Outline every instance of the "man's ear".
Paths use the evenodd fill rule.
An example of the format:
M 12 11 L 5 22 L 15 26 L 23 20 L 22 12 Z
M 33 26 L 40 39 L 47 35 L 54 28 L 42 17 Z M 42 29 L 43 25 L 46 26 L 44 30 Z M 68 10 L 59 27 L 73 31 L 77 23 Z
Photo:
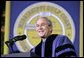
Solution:
M 53 28 L 54 27 L 50 26 L 50 32 L 52 32 Z

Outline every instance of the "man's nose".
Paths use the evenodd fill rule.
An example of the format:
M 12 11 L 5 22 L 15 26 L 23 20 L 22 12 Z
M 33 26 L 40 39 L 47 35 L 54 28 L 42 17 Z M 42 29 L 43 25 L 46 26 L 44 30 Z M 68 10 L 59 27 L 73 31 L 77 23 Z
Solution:
M 39 29 L 42 29 L 42 26 L 39 26 Z

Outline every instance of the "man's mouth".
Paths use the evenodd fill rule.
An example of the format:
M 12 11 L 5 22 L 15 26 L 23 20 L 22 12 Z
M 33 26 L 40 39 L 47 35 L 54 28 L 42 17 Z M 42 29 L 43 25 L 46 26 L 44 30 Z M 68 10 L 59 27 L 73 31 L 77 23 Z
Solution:
M 43 31 L 38 31 L 41 32 L 45 32 Z
M 45 31 L 38 31 L 39 33 L 43 33 Z

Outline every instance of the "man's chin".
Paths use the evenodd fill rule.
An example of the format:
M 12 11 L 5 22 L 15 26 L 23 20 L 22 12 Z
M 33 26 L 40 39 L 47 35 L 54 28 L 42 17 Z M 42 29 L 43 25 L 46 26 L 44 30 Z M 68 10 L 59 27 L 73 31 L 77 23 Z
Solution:
M 42 34 L 40 34 L 38 35 L 42 38 L 47 38 Z
M 45 38 L 47 37 L 41 36 L 41 38 Z
M 42 38 L 48 38 L 45 36 L 39 36 Z

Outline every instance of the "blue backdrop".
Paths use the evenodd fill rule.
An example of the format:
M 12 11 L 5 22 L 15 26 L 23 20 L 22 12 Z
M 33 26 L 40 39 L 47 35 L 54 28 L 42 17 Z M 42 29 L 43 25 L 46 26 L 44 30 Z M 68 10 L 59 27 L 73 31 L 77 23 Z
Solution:
M 79 55 L 79 37 L 80 33 L 79 35 L 80 29 L 79 31 L 80 23 L 80 1 L 47 1 L 50 2 L 55 3 L 61 6 L 65 9 L 66 9 L 66 11 L 70 14 L 73 19 L 75 26 L 76 32 L 74 45 L 76 49 L 77 55 L 78 57 Z M 13 38 L 13 30 L 15 22 L 17 18 L 21 11 L 23 11 L 23 9 L 34 3 L 41 2 L 41 1 L 11 1 L 11 4 L 10 15 L 11 13 L 10 18 L 10 32 L 9 37 L 10 39 Z M 17 51 L 18 50 L 15 44 L 13 46 L 14 51 Z M 9 53 L 11 53 L 11 50 L 9 50 Z M 43 2 L 44 1 L 42 1 L 42 2 Z

